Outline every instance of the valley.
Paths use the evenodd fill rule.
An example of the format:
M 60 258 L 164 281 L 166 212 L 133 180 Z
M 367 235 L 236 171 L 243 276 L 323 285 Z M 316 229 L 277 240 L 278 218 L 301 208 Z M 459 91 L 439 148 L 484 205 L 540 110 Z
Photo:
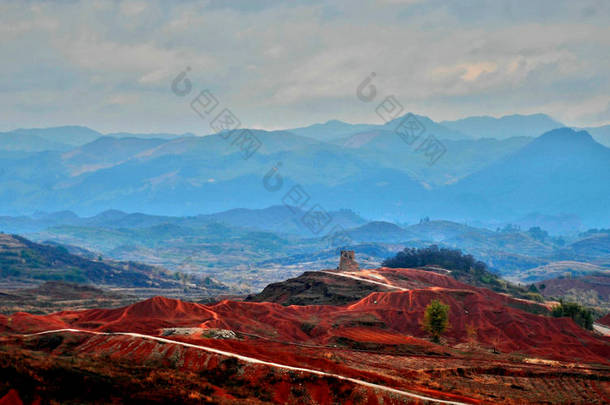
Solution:
M 362 264 L 372 268 L 405 247 L 422 247 L 437 245 L 442 248 L 459 249 L 486 263 L 492 272 L 515 284 L 539 286 L 548 280 L 562 278 L 563 289 L 550 289 L 544 294 L 549 298 L 566 297 L 604 311 L 608 306 L 608 298 L 603 287 L 596 287 L 599 283 L 586 287 L 578 278 L 599 274 L 599 282 L 610 271 L 610 233 L 602 229 L 551 235 L 536 224 L 544 220 L 521 222 L 526 229 L 510 224 L 495 229 L 450 221 L 424 219 L 411 225 L 381 221 L 369 221 L 348 210 L 330 212 L 334 221 L 340 225 L 335 232 L 317 236 L 312 234 L 299 219 L 306 213 L 302 211 L 295 214 L 289 206 L 280 205 L 258 210 L 233 210 L 193 217 L 158 216 L 117 211 L 109 211 L 90 217 L 83 217 L 67 212 L 26 217 L 0 217 L 0 227 L 11 231 L 28 230 L 25 235 L 39 243 L 62 246 L 75 256 L 94 261 L 101 257 L 111 261 L 135 262 L 161 268 L 173 277 L 180 273 L 207 283 L 217 282 L 225 285 L 227 294 L 244 294 L 258 292 L 270 283 L 297 276 L 305 271 L 333 267 L 339 248 L 348 247 L 356 251 Z M 546 218 L 544 223 L 552 229 L 555 220 Z
M 478 1 L 391 0 L 365 1 L 192 0 L 171 2 L 160 0 L 0 0 L 0 378 L 0 405 L 249 405 L 550 404 L 610 405 L 610 3 L 598 0 Z

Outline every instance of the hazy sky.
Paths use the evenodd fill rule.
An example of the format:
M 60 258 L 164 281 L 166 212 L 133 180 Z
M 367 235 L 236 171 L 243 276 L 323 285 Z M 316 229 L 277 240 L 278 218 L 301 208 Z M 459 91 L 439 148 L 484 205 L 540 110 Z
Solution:
M 189 102 L 200 90 L 209 89 L 223 105 L 230 108 L 246 126 L 272 129 L 300 126 L 335 118 L 351 122 L 380 122 L 373 103 L 364 103 L 355 96 L 357 87 L 370 72 L 376 72 L 375 83 L 380 99 L 392 93 L 408 110 L 439 120 L 475 115 L 495 115 L 543 112 L 567 124 L 584 126 L 610 123 L 610 1 L 458 1 L 454 2 L 415 0 L 357 1 L 210 1 L 156 2 L 72 1 L 44 2 L 21 1 L 0 1 L 0 129 L 78 124 L 104 131 L 183 132 L 209 133 L 209 126 L 190 110 Z M 179 98 L 170 91 L 171 80 L 188 66 L 193 93 Z

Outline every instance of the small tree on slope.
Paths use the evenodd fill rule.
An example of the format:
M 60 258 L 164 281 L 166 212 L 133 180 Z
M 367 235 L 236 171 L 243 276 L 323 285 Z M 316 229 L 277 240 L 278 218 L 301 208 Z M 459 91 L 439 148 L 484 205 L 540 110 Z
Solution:
M 439 342 L 440 335 L 446 331 L 449 327 L 448 313 L 449 311 L 449 305 L 445 304 L 439 300 L 432 300 L 425 309 L 422 326 L 425 331 L 431 334 L 433 341 L 437 343 Z

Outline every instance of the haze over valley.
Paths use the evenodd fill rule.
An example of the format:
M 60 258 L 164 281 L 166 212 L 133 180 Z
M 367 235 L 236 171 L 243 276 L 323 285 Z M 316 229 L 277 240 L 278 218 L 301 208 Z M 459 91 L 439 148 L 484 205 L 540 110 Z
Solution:
M 200 0 L 177 2 L 126 0 L 0 2 L 0 387 L 0 405 L 65 404 L 610 404 L 610 58 L 610 4 L 593 0 L 577 2 L 499 0 L 451 3 L 434 0 L 246 1 Z

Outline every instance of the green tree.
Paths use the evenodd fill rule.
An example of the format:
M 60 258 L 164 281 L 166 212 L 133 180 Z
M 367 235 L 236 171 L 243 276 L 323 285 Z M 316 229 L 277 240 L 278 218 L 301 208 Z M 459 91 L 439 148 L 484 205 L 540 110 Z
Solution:
M 422 326 L 425 331 L 431 334 L 433 341 L 437 343 L 439 342 L 440 335 L 446 331 L 449 327 L 449 318 L 448 320 L 449 305 L 445 304 L 439 300 L 432 300 L 425 309 Z

